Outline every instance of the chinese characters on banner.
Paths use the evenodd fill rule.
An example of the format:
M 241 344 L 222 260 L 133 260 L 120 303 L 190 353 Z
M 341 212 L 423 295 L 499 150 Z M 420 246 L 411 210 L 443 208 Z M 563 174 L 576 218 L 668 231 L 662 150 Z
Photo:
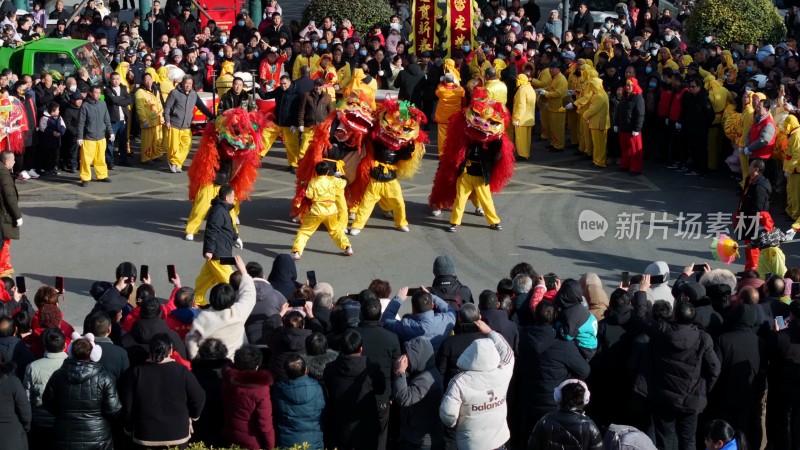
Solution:
M 473 14 L 473 0 L 448 0 L 447 16 L 447 24 L 445 49 L 449 58 L 455 50 L 460 49 L 465 42 L 472 46 L 473 34 L 472 26 Z
M 436 43 L 435 24 L 435 16 L 436 8 L 433 0 L 414 0 L 413 5 L 413 18 L 412 22 L 413 32 L 413 43 L 411 51 L 416 54 L 426 51 L 433 51 Z

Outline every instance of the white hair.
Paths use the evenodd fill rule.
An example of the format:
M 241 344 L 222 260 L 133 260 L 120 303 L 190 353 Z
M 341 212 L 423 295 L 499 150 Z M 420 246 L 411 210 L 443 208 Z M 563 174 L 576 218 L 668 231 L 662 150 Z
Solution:
M 726 285 L 730 287 L 732 292 L 736 292 L 737 281 L 735 274 L 726 269 L 715 269 L 704 274 L 700 279 L 699 283 L 706 288 L 713 285 Z
M 530 292 L 533 286 L 533 282 L 530 276 L 526 274 L 517 274 L 512 281 L 512 289 L 515 293 L 520 294 L 524 294 Z

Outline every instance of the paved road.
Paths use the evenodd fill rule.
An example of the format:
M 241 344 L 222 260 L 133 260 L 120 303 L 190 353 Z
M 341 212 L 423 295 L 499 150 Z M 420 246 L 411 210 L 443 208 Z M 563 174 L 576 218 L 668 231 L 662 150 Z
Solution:
M 614 239 L 616 215 L 623 213 L 667 212 L 673 220 L 681 212 L 730 212 L 737 206 L 730 179 L 723 177 L 700 179 L 680 176 L 654 163 L 645 163 L 645 177 L 633 178 L 610 169 L 603 171 L 588 168 L 588 162 L 568 153 L 555 155 L 544 152 L 542 144 L 535 144 L 533 163 L 521 163 L 506 190 L 494 198 L 505 229 L 498 232 L 489 230 L 483 218 L 467 214 L 459 233 L 447 233 L 448 216 L 433 218 L 427 214 L 427 198 L 436 166 L 435 147 L 430 147 L 420 173 L 411 182 L 403 182 L 411 231 L 405 234 L 394 230 L 393 224 L 375 213 L 363 232 L 352 240 L 355 256 L 343 257 L 324 231 L 313 236 L 298 266 L 298 273 L 316 269 L 318 281 L 332 281 L 338 295 L 363 289 L 373 278 L 388 278 L 394 288 L 431 282 L 433 258 L 446 252 L 454 257 L 459 277 L 477 293 L 484 289 L 492 289 L 516 262 L 529 261 L 540 271 L 552 270 L 563 278 L 591 271 L 599 272 L 609 290 L 617 282 L 620 271 L 641 272 L 650 261 L 664 259 L 674 268 L 710 259 L 709 241 L 676 238 L 646 240 L 648 225 L 642 226 L 640 240 Z M 192 285 L 202 263 L 201 241 L 183 242 L 183 228 L 189 212 L 186 174 L 170 174 L 165 167 L 151 168 L 124 168 L 111 172 L 112 184 L 93 183 L 80 189 L 74 176 L 62 176 L 54 181 L 18 182 L 25 220 L 20 241 L 13 241 L 12 254 L 18 273 L 26 276 L 31 293 L 42 283 L 52 283 L 54 275 L 66 276 L 65 319 L 79 325 L 93 303 L 87 292 L 94 280 L 113 280 L 115 265 L 124 260 L 149 265 L 158 293 L 168 295 L 165 265 L 175 264 L 186 285 Z M 259 261 L 269 270 L 274 255 L 289 252 L 297 226 L 288 220 L 289 200 L 293 191 L 293 179 L 286 169 L 284 149 L 278 145 L 266 156 L 252 201 L 243 203 L 241 233 L 245 244 L 244 259 Z M 605 237 L 586 243 L 579 239 L 577 217 L 588 208 L 607 218 L 610 228 Z M 788 265 L 800 265 L 800 258 L 787 247 Z M 677 232 L 677 224 L 671 224 L 670 234 Z M 741 263 L 731 267 L 741 271 Z

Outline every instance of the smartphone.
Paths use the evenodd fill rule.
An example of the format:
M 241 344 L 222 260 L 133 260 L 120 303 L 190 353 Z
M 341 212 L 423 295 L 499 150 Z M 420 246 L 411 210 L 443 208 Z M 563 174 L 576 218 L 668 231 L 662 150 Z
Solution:
M 24 276 L 17 276 L 16 279 L 16 284 L 17 292 L 21 293 L 25 293 L 27 292 L 26 285 L 26 281 Z M 795 284 L 799 287 L 800 287 L 800 284 Z
M 58 292 L 59 294 L 63 294 L 64 292 L 64 277 L 58 276 L 56 277 L 55 278 L 55 288 Z
M 315 287 L 317 283 L 315 271 L 311 270 L 306 272 L 308 282 L 310 287 Z
M 555 289 L 556 276 L 554 275 L 545 275 L 544 280 L 545 278 L 545 283 L 547 291 L 551 290 Z
M 651 285 L 654 284 L 659 284 L 664 283 L 664 276 L 662 275 L 654 275 L 650 277 L 650 281 Z
M 409 288 L 407 293 L 408 297 L 413 297 L 414 295 L 423 290 L 419 287 L 415 287 L 413 288 Z
M 290 307 L 295 308 L 301 308 L 305 306 L 306 302 L 307 301 L 303 298 L 293 298 L 288 301 Z
M 122 275 L 124 278 L 131 279 L 135 278 L 134 272 L 135 268 L 132 264 L 128 263 L 124 263 L 126 264 L 123 264 Z
M 800 297 L 800 282 L 794 282 L 793 284 L 792 282 L 790 297 L 794 299 Z M 23 284 L 24 282 L 24 277 L 17 277 L 19 278 L 23 278 Z M 17 285 L 19 286 L 19 280 Z M 23 292 L 25 291 L 20 291 Z
M 621 282 L 623 287 L 629 287 L 630 285 L 630 281 L 629 272 L 625 271 L 624 270 L 621 274 Z
M 176 278 L 176 274 L 175 265 L 167 265 L 167 269 L 168 281 L 170 281 Z
M 784 316 L 776 316 L 775 320 L 777 324 L 779 330 L 782 330 L 788 327 L 787 326 Z
M 705 270 L 705 263 L 695 263 L 693 266 L 693 272 L 701 272 Z
M 147 265 L 141 265 L 140 272 L 140 279 L 143 280 L 149 277 L 149 266 Z
M 230 266 L 236 265 L 235 257 L 231 256 L 227 256 L 229 257 L 221 257 L 219 258 L 220 264 L 225 265 L 232 265 Z

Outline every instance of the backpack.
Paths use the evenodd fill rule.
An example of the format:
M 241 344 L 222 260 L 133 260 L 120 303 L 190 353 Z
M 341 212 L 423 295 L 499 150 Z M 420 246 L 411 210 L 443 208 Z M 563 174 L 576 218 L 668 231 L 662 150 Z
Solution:
M 651 440 L 646 434 L 634 427 L 625 425 L 620 425 L 612 424 L 605 434 L 603 442 L 606 450 L 657 450 Z

